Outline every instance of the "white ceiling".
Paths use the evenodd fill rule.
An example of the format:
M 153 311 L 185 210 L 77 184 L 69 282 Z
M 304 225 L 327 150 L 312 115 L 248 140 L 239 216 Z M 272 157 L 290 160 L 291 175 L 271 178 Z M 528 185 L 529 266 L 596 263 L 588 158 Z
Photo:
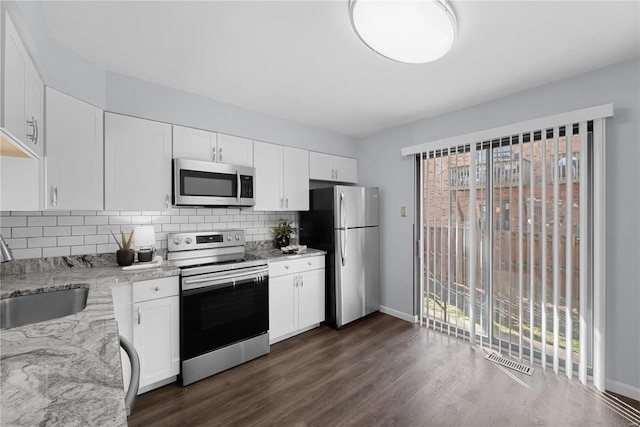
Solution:
M 449 54 L 436 62 L 420 65 L 401 64 L 378 56 L 362 44 L 351 28 L 348 12 L 348 0 L 300 1 L 262 1 L 126 1 L 44 1 L 43 6 L 51 37 L 76 52 L 109 70 L 269 114 L 296 122 L 355 137 L 365 136 L 387 128 L 443 114 L 587 71 L 640 56 L 640 1 L 452 1 L 458 22 L 458 38 Z

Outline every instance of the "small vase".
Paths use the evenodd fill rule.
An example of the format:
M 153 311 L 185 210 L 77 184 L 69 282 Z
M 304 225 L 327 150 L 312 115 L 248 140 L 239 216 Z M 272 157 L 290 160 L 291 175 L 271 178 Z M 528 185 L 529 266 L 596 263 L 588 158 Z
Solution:
M 289 236 L 278 236 L 274 241 L 274 246 L 277 248 L 281 248 L 287 246 L 289 246 L 290 240 Z
M 123 266 L 128 266 L 133 264 L 135 255 L 135 251 L 132 249 L 128 249 L 130 250 L 118 250 L 116 253 L 118 265 Z

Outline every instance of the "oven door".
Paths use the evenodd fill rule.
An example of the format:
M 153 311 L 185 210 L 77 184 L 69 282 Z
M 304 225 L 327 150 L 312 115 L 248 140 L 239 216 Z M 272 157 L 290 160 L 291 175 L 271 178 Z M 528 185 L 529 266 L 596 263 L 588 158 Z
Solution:
M 182 206 L 251 206 L 255 204 L 253 195 L 255 190 L 254 181 L 254 169 L 249 167 L 237 166 L 190 159 L 174 159 L 173 177 L 174 183 L 173 196 L 175 205 Z
M 224 274 L 217 273 L 209 275 L 183 277 L 181 295 L 181 359 L 184 361 L 237 342 L 263 334 L 268 331 L 268 269 L 261 269 L 260 272 L 241 273 L 235 272 Z

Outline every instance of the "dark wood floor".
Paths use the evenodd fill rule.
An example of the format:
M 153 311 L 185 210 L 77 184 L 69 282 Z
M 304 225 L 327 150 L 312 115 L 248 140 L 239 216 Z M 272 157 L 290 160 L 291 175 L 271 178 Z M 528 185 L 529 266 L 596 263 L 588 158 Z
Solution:
M 566 378 L 538 368 L 529 376 L 511 371 L 509 375 L 484 358 L 484 353 L 466 342 L 378 313 L 338 331 L 321 327 L 272 346 L 270 354 L 184 388 L 173 384 L 139 396 L 129 419 L 129 426 L 327 426 L 346 425 L 369 426 L 387 425 L 404 426 L 504 426 L 537 425 L 621 426 L 636 425 L 612 409 L 611 404 L 598 393 Z

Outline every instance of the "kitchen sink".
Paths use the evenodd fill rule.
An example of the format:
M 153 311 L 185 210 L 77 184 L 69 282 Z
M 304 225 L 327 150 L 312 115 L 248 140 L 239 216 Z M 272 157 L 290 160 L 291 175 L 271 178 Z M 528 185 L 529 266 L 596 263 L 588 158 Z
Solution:
M 13 297 L 0 300 L 0 329 L 7 329 L 29 324 L 36 323 L 66 316 L 80 312 L 86 307 L 87 298 L 89 290 L 88 288 L 76 288 L 72 289 L 47 292 Z

